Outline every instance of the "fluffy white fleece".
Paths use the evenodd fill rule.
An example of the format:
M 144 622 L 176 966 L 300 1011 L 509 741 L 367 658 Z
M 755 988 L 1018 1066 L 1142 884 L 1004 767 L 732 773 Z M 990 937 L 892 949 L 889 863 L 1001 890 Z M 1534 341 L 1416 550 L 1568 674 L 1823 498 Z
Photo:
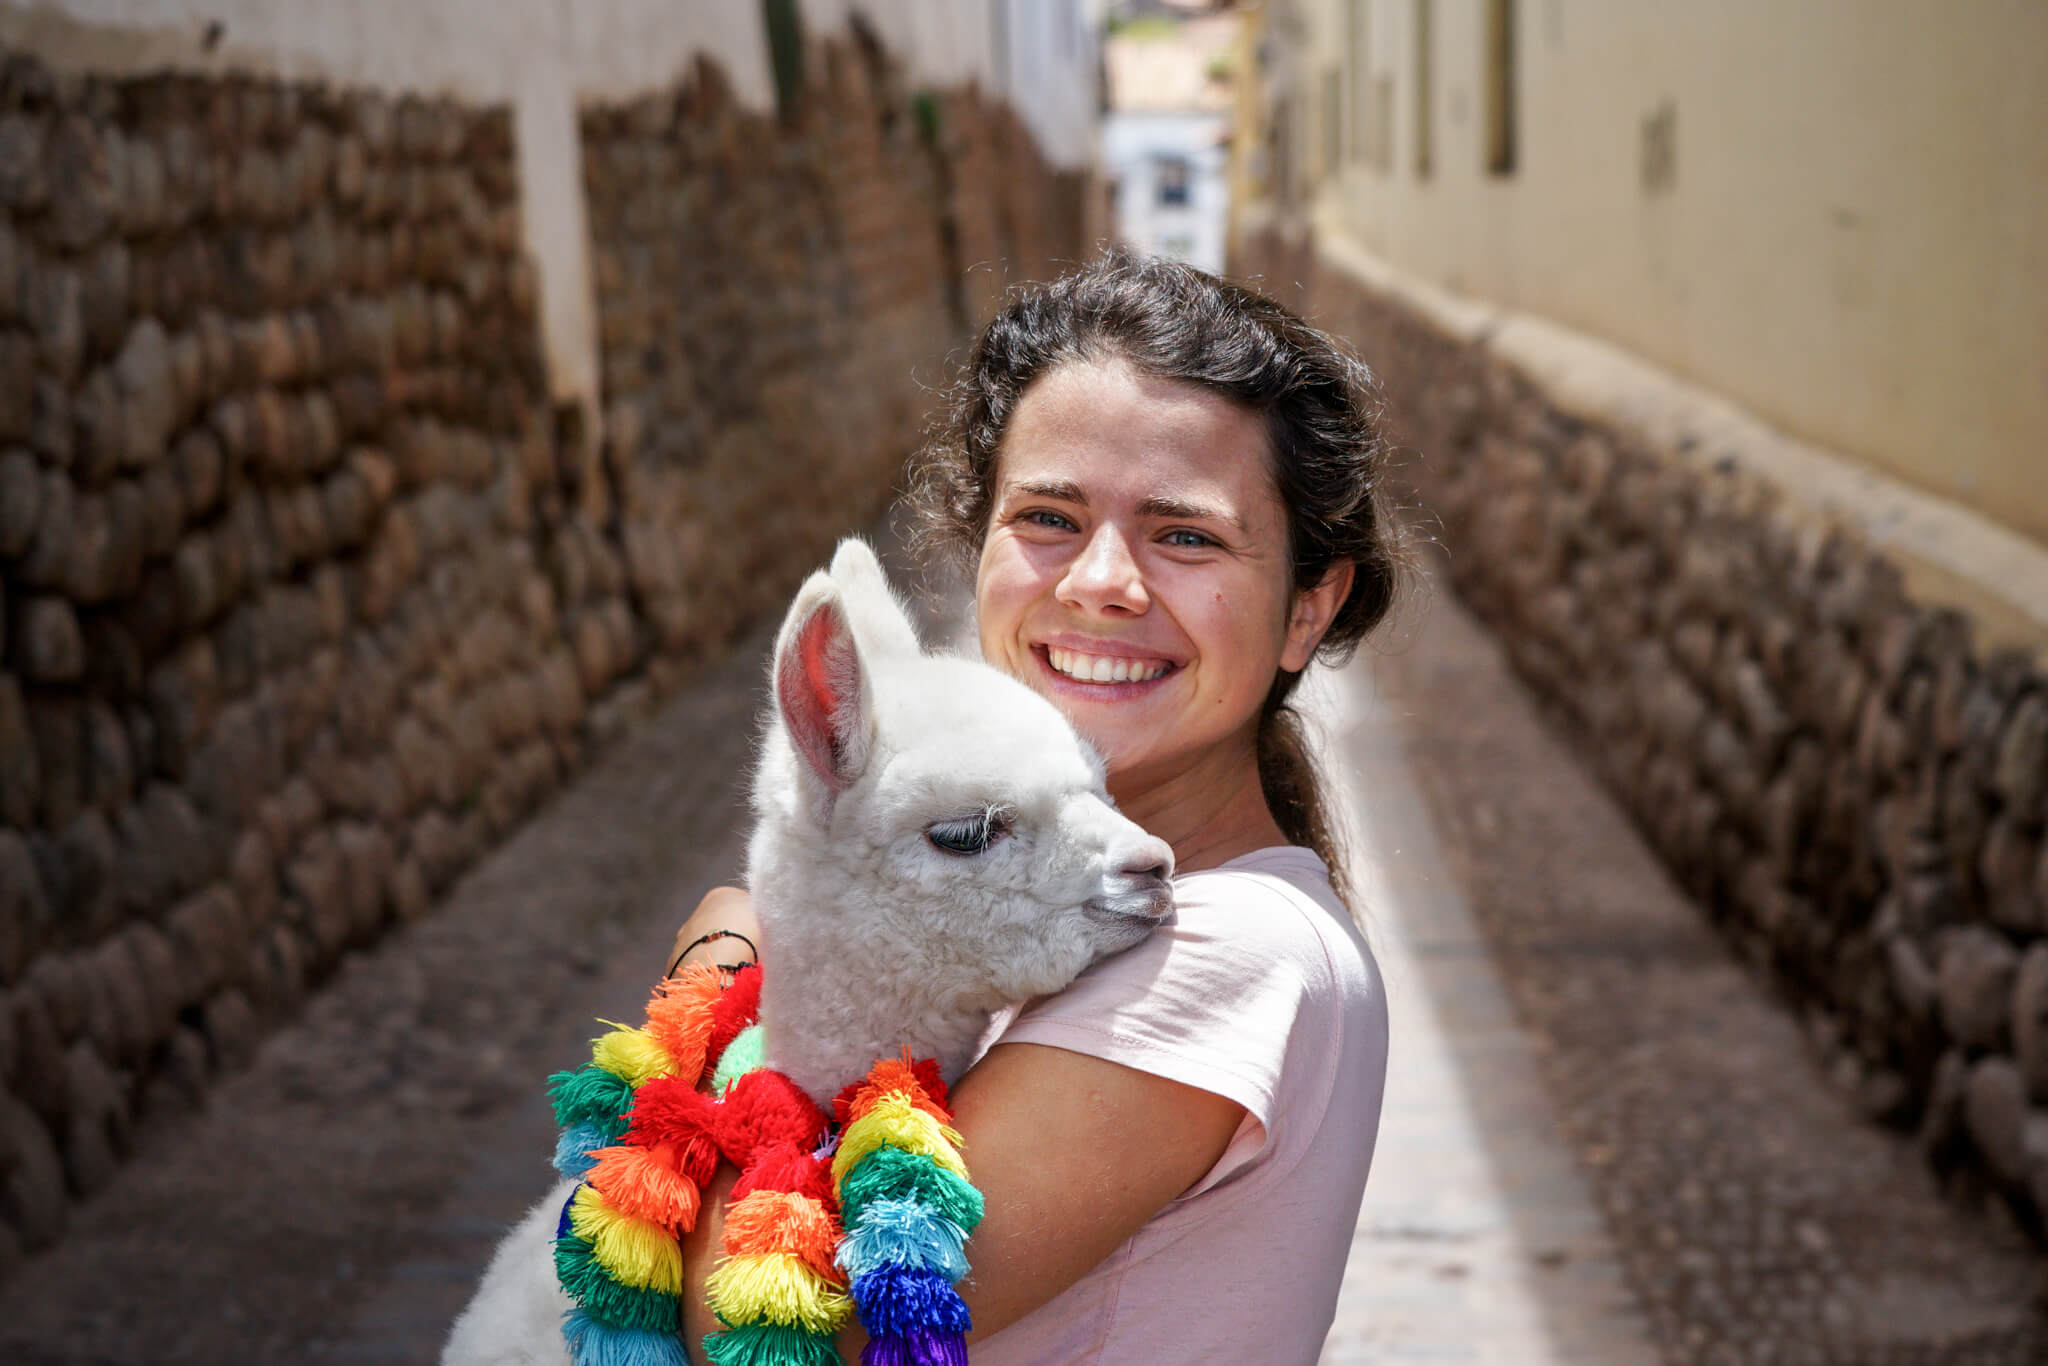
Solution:
M 778 634 L 772 677 L 774 698 L 753 793 L 755 822 L 746 875 L 762 930 L 763 1018 L 767 1058 L 823 1105 L 880 1056 L 936 1057 L 949 1083 L 965 1069 L 993 1013 L 1007 1003 L 1059 990 L 1091 962 L 1137 943 L 1170 912 L 1171 849 L 1117 813 L 1104 792 L 1101 761 L 1046 700 L 993 668 L 964 658 L 926 654 L 871 549 L 851 539 L 799 591 Z M 566 1366 L 559 1320 L 570 1304 L 554 1279 L 551 1239 L 572 1183 L 562 1183 L 507 1236 L 444 1349 L 443 1366 Z

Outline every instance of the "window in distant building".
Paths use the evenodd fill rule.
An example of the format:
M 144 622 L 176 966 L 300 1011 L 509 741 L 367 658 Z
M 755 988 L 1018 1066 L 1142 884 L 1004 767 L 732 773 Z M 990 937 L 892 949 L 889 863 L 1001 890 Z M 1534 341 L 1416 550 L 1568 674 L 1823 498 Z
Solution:
M 1331 65 L 1323 74 L 1321 103 L 1323 113 L 1321 175 L 1325 178 L 1333 177 L 1339 169 L 1343 135 L 1342 69 Z
M 1515 6 L 1512 0 L 1486 0 L 1486 100 L 1484 113 L 1485 165 L 1490 175 L 1507 176 L 1516 170 L 1517 148 L 1515 113 L 1517 86 L 1515 30 Z
M 1433 172 L 1433 27 L 1432 0 L 1415 0 L 1415 171 L 1418 179 L 1428 180 Z
M 1175 156 L 1165 156 L 1155 159 L 1155 200 L 1159 207 L 1186 207 L 1190 201 L 1190 169 L 1186 158 Z
M 1183 261 L 1190 259 L 1193 253 L 1194 243 L 1191 235 L 1165 235 L 1157 239 L 1157 254 Z
M 1346 9 L 1346 67 L 1350 105 L 1350 137 L 1348 150 L 1351 160 L 1365 160 L 1369 153 L 1370 29 L 1370 0 L 1349 0 Z

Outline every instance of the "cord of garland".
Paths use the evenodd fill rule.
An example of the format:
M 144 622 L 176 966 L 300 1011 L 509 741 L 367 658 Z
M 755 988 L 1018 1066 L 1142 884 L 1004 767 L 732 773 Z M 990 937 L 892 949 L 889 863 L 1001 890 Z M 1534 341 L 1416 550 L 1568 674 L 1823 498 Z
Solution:
M 982 1198 L 969 1182 L 935 1060 L 883 1059 L 835 1098 L 831 1120 L 785 1076 L 761 1066 L 758 967 L 745 968 L 721 992 L 717 969 L 692 967 L 656 990 L 644 1028 L 617 1027 L 594 1042 L 592 1064 L 549 1079 L 561 1133 L 555 1165 L 581 1183 L 564 1208 L 556 1246 L 557 1275 L 575 1303 L 563 1328 L 576 1366 L 685 1366 L 678 1330 L 679 1237 L 695 1225 L 701 1188 L 723 1155 L 742 1170 L 727 1210 L 722 1256 L 706 1287 L 712 1308 L 726 1327 L 703 1340 L 712 1366 L 829 1366 L 840 1361 L 834 1339 L 855 1306 L 870 1336 L 863 1366 L 964 1366 L 969 1317 L 954 1285 L 968 1271 L 963 1244 L 982 1216 Z M 710 1095 L 697 1089 L 706 1071 L 712 1072 Z

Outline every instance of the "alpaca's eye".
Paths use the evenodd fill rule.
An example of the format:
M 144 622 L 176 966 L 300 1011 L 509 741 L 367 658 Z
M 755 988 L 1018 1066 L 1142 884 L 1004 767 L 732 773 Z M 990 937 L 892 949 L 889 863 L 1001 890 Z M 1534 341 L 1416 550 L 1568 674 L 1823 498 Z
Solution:
M 926 829 L 927 841 L 942 852 L 965 855 L 975 855 L 985 852 L 1009 833 L 1009 823 L 1005 812 L 993 809 L 964 818 L 936 823 Z

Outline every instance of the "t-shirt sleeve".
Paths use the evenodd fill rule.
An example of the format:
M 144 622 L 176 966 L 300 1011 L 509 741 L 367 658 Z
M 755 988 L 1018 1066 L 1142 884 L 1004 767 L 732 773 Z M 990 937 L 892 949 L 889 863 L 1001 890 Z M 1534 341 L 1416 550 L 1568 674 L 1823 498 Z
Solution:
M 1276 1141 L 1277 1103 L 1291 1035 L 1328 1014 L 1335 987 L 1328 950 L 1297 893 L 1278 878 L 1249 872 L 1218 871 L 1189 876 L 1176 884 L 1176 921 L 1128 951 L 1093 965 L 1065 990 L 1029 1005 L 1000 1035 L 995 1043 L 1036 1043 L 1104 1059 L 1227 1097 L 1244 1106 L 1249 1118 L 1200 1189 L 1214 1184 Z

